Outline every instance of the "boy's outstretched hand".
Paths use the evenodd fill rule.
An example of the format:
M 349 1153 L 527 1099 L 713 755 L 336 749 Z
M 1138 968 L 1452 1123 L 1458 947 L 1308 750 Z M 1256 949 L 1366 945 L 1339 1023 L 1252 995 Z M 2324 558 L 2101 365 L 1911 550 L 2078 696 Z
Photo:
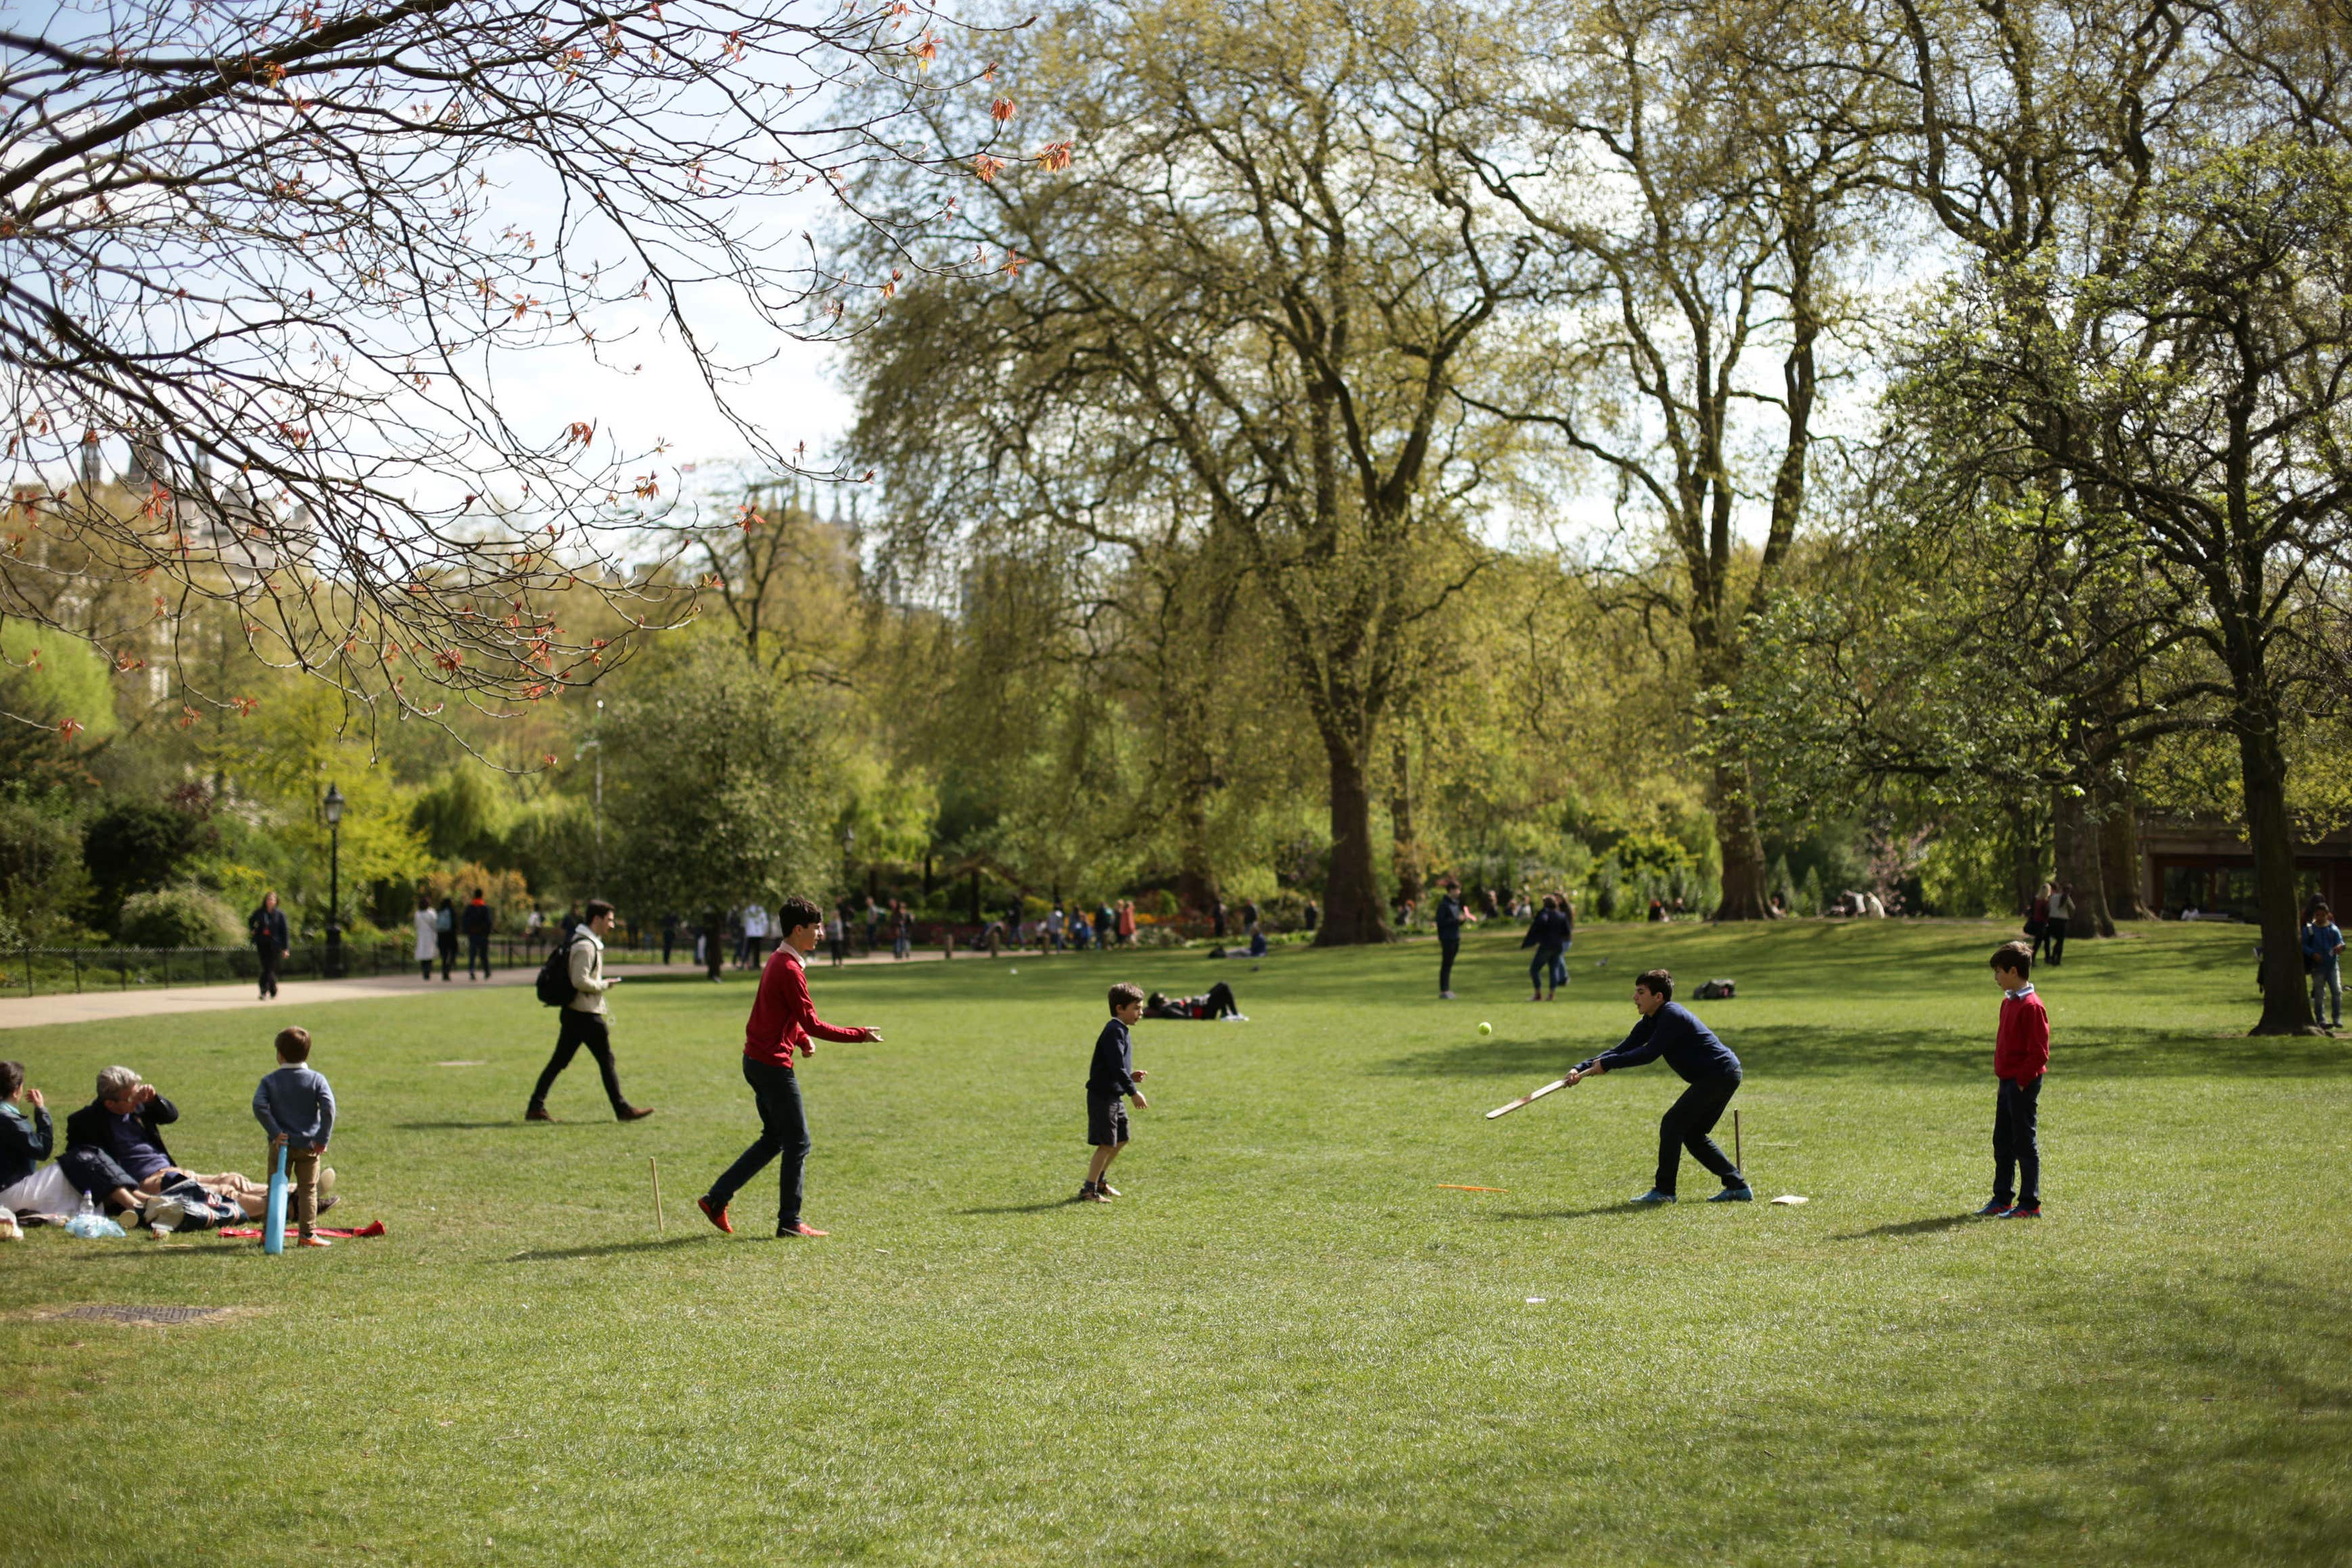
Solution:
M 1149 1102 L 1141 1092 L 1138 1092 L 1129 1096 L 1133 1108 L 1139 1111 L 1148 1109 Z

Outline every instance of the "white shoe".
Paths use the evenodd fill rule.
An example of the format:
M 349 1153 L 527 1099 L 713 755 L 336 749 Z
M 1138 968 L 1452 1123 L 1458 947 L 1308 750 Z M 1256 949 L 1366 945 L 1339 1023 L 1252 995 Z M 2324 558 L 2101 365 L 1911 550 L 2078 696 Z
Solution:
M 154 1235 L 161 1236 L 174 1231 L 185 1214 L 185 1207 L 178 1199 L 166 1197 L 159 1197 L 151 1199 L 142 1207 L 142 1218 Z
M 1220 1021 L 1230 1022 L 1245 1022 L 1250 1021 L 1246 1015 L 1233 1013 L 1224 1016 Z
M 335 1186 L 335 1173 L 332 1167 L 322 1167 L 318 1174 L 316 1196 L 322 1206 L 332 1196 Z
M 1441 999 L 1455 999 L 1455 994 L 1450 990 L 1444 990 L 1441 992 Z

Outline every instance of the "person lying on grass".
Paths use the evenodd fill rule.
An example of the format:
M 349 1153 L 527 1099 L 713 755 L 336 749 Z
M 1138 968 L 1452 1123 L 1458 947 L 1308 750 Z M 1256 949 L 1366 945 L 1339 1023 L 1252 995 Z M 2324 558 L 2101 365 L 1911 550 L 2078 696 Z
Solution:
M 741 1071 L 752 1090 L 761 1126 L 760 1135 L 697 1202 L 701 1212 L 723 1233 L 734 1233 L 728 1209 L 731 1197 L 772 1160 L 781 1159 L 778 1237 L 820 1238 L 826 1234 L 803 1221 L 803 1172 L 811 1144 L 793 1064 L 794 1051 L 803 1057 L 814 1054 L 812 1036 L 837 1042 L 881 1042 L 877 1029 L 833 1026 L 815 1015 L 804 972 L 804 956 L 817 947 L 824 915 L 810 899 L 786 898 L 778 915 L 783 939 L 765 965 L 747 1027 Z
M 1158 1019 L 1216 1020 L 1229 1017 L 1246 1021 L 1245 1016 L 1240 1012 L 1232 988 L 1221 980 L 1200 997 L 1171 998 L 1160 992 L 1152 992 L 1144 1003 L 1142 1017 Z
M 1630 1201 L 1645 1206 L 1675 1203 L 1678 1164 L 1684 1147 L 1722 1181 L 1722 1190 L 1708 1201 L 1751 1201 L 1754 1195 L 1744 1176 L 1708 1135 L 1743 1082 L 1739 1060 L 1691 1012 L 1672 1001 L 1674 980 L 1669 971 L 1654 968 L 1635 979 L 1633 998 L 1641 1019 L 1619 1046 L 1579 1064 L 1565 1075 L 1570 1087 L 1588 1076 L 1663 1059 L 1689 1086 L 1662 1117 L 1655 1183 L 1650 1191 Z
M 112 1211 L 137 1214 L 142 1223 L 169 1229 L 178 1225 L 193 1203 L 204 1204 L 205 1195 L 224 1201 L 209 1218 L 225 1218 L 229 1206 L 247 1218 L 260 1218 L 266 1208 L 267 1186 L 236 1172 L 198 1174 L 174 1163 L 159 1130 L 179 1119 L 175 1106 L 127 1066 L 112 1066 L 98 1074 L 96 1099 L 66 1118 L 66 1147 L 58 1163 L 79 1191 L 100 1198 Z

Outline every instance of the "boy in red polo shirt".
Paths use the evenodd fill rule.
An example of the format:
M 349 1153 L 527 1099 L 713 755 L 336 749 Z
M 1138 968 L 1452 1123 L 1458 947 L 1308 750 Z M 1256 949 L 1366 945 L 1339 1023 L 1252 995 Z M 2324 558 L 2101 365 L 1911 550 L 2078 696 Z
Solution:
M 1997 949 L 1990 959 L 1995 978 L 2005 994 L 1999 1019 L 1994 1063 L 1999 1084 L 1993 1139 L 1995 1171 L 1993 1197 L 1978 1214 L 2006 1218 L 2040 1218 L 2040 1166 L 2036 1132 L 2038 1094 L 2050 1056 L 2050 1023 L 2043 1005 L 2029 979 L 2033 956 L 2026 943 L 2012 941 Z M 2012 1188 L 2013 1174 L 2021 1184 Z
M 814 1054 L 812 1037 L 837 1042 L 879 1042 L 883 1037 L 875 1029 L 833 1026 L 815 1016 L 803 969 L 803 957 L 817 946 L 824 917 L 815 904 L 804 898 L 786 898 L 778 915 L 783 938 L 765 965 L 748 1024 L 742 1071 L 752 1089 L 761 1124 L 761 1134 L 697 1203 L 703 1213 L 721 1232 L 734 1233 L 727 1210 L 733 1195 L 772 1160 L 782 1158 L 777 1235 L 816 1239 L 826 1234 L 802 1222 L 804 1165 L 811 1145 L 793 1062 L 793 1053 Z

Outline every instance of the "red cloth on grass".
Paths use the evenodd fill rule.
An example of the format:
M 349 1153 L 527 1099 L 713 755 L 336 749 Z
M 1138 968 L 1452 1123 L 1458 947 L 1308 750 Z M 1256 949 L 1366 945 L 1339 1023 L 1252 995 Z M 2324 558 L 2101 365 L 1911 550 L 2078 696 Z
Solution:
M 2045 1073 L 2050 1057 L 2051 1027 L 2044 1006 L 2030 984 L 2017 992 L 2006 994 L 2001 1007 L 1997 1035 L 1994 1064 L 1998 1078 L 2016 1082 L 2029 1082 Z
M 811 1036 L 835 1042 L 858 1042 L 866 1038 L 864 1030 L 828 1024 L 815 1015 L 799 952 L 786 942 L 767 959 L 747 1026 L 745 1057 L 766 1064 L 791 1067 L 796 1048 L 804 1055 Z

